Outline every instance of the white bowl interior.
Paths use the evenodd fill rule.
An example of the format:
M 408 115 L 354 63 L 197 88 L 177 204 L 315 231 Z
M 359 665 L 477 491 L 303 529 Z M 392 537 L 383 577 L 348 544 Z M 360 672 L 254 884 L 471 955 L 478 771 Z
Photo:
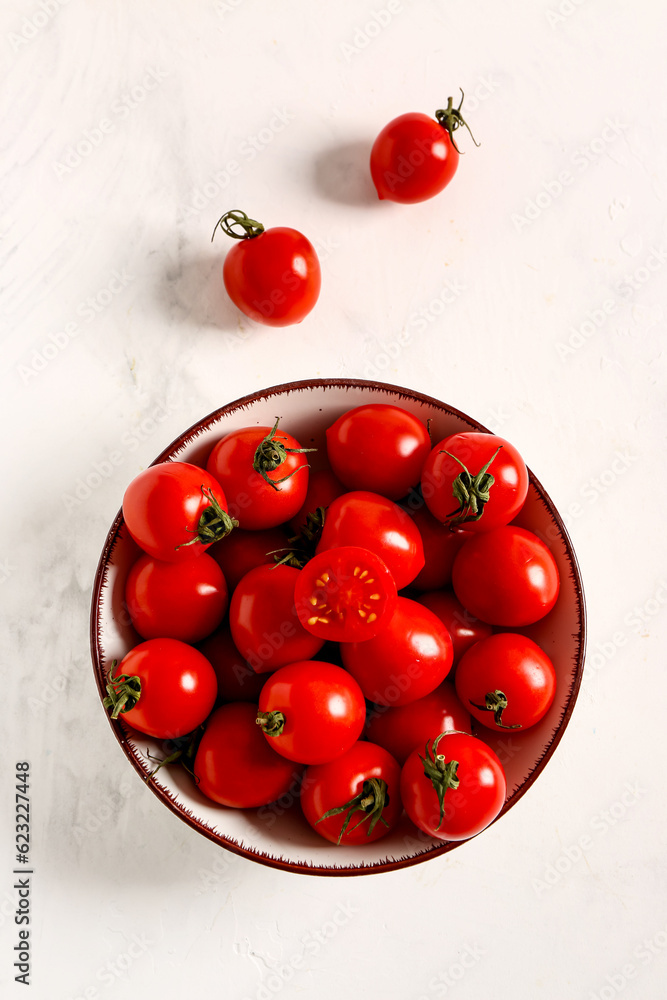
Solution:
M 257 810 L 235 810 L 216 805 L 202 795 L 182 767 L 162 768 L 149 785 L 164 802 L 197 830 L 230 849 L 267 864 L 323 874 L 348 874 L 382 870 L 423 860 L 458 846 L 428 839 L 404 820 L 395 831 L 376 843 L 355 847 L 336 848 L 312 831 L 301 816 L 296 789 L 273 805 Z M 546 717 L 537 725 L 522 733 L 495 734 L 479 726 L 477 734 L 498 753 L 507 774 L 508 792 L 504 812 L 520 797 L 544 766 L 569 718 L 579 685 L 583 663 L 585 629 L 583 595 L 576 562 L 562 522 L 538 482 L 532 476 L 527 501 L 516 522 L 538 534 L 547 543 L 557 561 L 561 579 L 560 596 L 552 613 L 525 631 L 548 653 L 554 664 L 558 681 L 555 701 Z M 425 422 L 430 419 L 433 442 L 458 430 L 483 429 L 478 423 L 437 401 L 395 387 L 359 382 L 330 382 L 307 382 L 274 388 L 233 403 L 201 421 L 156 460 L 177 459 L 203 465 L 214 443 L 225 434 L 243 426 L 272 425 L 278 415 L 282 426 L 306 446 L 320 449 L 309 458 L 314 469 L 326 458 L 325 430 L 339 415 L 353 407 L 368 402 L 390 402 L 404 407 Z M 103 691 L 103 673 L 139 641 L 122 603 L 126 576 L 139 551 L 118 516 L 112 527 L 100 563 L 91 621 L 94 666 L 99 689 Z M 110 722 L 129 759 L 145 777 L 156 764 L 147 756 L 164 757 L 161 744 L 118 723 Z

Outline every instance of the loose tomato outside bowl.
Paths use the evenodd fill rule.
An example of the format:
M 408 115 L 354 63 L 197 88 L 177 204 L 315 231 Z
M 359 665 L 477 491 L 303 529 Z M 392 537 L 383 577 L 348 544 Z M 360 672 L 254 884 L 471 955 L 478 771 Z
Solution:
M 383 839 L 357 847 L 337 847 L 317 835 L 303 819 L 298 802 L 298 783 L 275 804 L 252 810 L 235 810 L 216 805 L 199 792 L 189 774 L 181 767 L 164 767 L 148 781 L 157 759 L 166 756 L 164 745 L 109 718 L 109 723 L 128 760 L 160 800 L 192 828 L 228 850 L 265 865 L 302 874 L 333 875 L 371 874 L 399 869 L 443 855 L 466 842 L 438 842 L 417 831 L 404 817 L 395 830 Z M 527 500 L 515 523 L 534 532 L 548 545 L 559 567 L 561 586 L 557 604 L 547 616 L 524 631 L 550 655 L 557 673 L 557 695 L 547 715 L 535 726 L 518 734 L 475 731 L 499 756 L 507 775 L 507 797 L 499 820 L 533 784 L 553 754 L 569 722 L 581 682 L 585 649 L 586 626 L 583 588 L 576 557 L 562 519 L 540 483 L 531 473 Z M 410 389 L 362 380 L 325 379 L 301 381 L 267 388 L 223 406 L 189 428 L 154 460 L 158 462 L 177 460 L 204 466 L 211 449 L 223 435 L 242 426 L 274 424 L 275 418 L 306 447 L 319 448 L 309 459 L 313 470 L 326 464 L 326 429 L 347 410 L 372 401 L 402 406 L 430 426 L 433 441 L 462 430 L 488 431 L 478 421 L 440 401 Z M 94 673 L 101 701 L 105 695 L 106 674 L 113 660 L 119 660 L 139 641 L 124 606 L 125 580 L 139 552 L 119 512 L 109 530 L 96 573 L 91 610 L 91 648 Z

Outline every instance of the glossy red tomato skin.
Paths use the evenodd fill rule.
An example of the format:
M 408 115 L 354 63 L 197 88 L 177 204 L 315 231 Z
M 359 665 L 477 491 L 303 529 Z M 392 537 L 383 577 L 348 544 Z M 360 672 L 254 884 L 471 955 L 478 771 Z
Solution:
M 422 487 L 427 505 L 436 519 L 445 523 L 460 504 L 452 492 L 452 485 L 462 471 L 461 466 L 445 452 L 449 452 L 465 465 L 472 476 L 476 476 L 500 447 L 488 470 L 493 476 L 495 481 L 490 489 L 488 502 L 484 505 L 482 514 L 478 521 L 468 521 L 461 526 L 467 531 L 475 533 L 487 531 L 508 524 L 519 512 L 526 498 L 529 482 L 528 472 L 520 454 L 511 443 L 496 435 L 479 432 L 461 432 L 444 438 L 432 450 L 424 466 L 422 476 Z
M 234 645 L 228 622 L 224 622 L 220 628 L 201 643 L 199 649 L 212 665 L 217 679 L 219 700 L 226 702 L 246 701 L 256 703 L 266 677 L 266 674 L 257 674 L 243 658 Z
M 340 546 L 361 546 L 375 552 L 387 566 L 394 577 L 398 591 L 407 586 L 424 566 L 424 552 L 420 534 L 412 519 L 396 504 L 384 497 L 367 491 L 352 491 L 334 500 L 329 506 L 317 553 Z
M 393 576 L 379 556 L 367 549 L 356 546 L 341 546 L 317 554 L 300 572 L 295 589 L 295 603 L 300 622 L 306 630 L 325 640 L 340 642 L 363 641 L 374 638 L 388 623 L 396 606 L 397 592 Z
M 448 730 L 455 730 L 471 733 L 471 721 L 470 714 L 460 701 L 453 684 L 446 680 L 433 691 L 421 698 L 406 705 L 384 708 L 378 705 L 368 714 L 365 735 L 368 740 L 385 748 L 402 766 L 415 748 L 423 754 L 426 743 L 436 734 Z
M 444 754 L 446 762 L 459 761 L 457 773 L 460 783 L 457 789 L 447 789 L 444 798 L 444 818 L 441 825 L 439 821 L 440 810 L 437 795 L 429 778 L 425 776 L 421 756 L 425 755 L 425 749 L 413 751 L 403 766 L 401 777 L 401 795 L 406 812 L 413 823 L 426 834 L 444 841 L 460 841 L 475 836 L 487 827 L 498 816 L 504 804 L 506 792 L 506 780 L 502 765 L 494 752 L 480 740 L 472 735 L 453 733 L 444 736 L 438 745 L 438 754 Z
M 467 541 L 456 556 L 452 574 L 453 589 L 460 602 L 476 617 L 492 625 L 514 628 L 531 624 L 545 616 L 555 605 L 559 591 L 559 576 L 555 559 L 545 544 L 533 533 L 525 529 L 509 525 L 480 534 Z
M 323 469 L 316 471 L 310 471 L 307 494 L 301 509 L 289 520 L 289 527 L 293 535 L 298 534 L 306 523 L 307 515 L 313 513 L 320 507 L 327 509 L 333 500 L 347 492 L 346 487 L 341 483 L 330 469 Z
M 272 227 L 255 237 L 239 240 L 228 250 L 223 267 L 223 278 L 226 290 L 235 305 L 253 321 L 271 326 L 281 327 L 301 322 L 316 304 L 321 288 L 321 271 L 316 251 L 308 239 L 297 230 L 286 227 Z
M 430 199 L 444 189 L 455 174 L 458 165 L 459 155 L 444 127 L 434 119 L 422 113 L 406 113 L 392 120 L 383 128 L 376 139 L 371 152 L 371 175 L 379 198 L 402 203 L 416 203 Z
M 217 690 L 216 676 L 212 666 L 201 653 L 189 645 L 178 640 L 166 638 L 155 638 L 136 645 L 123 659 L 113 675 L 139 676 L 141 683 L 141 694 L 135 706 L 119 716 L 127 724 L 143 733 L 158 739 L 174 739 L 192 732 L 207 718 L 215 702 Z
M 451 575 L 454 558 L 461 547 L 470 536 L 467 531 L 450 529 L 434 518 L 425 505 L 411 511 L 408 505 L 408 512 L 413 519 L 421 535 L 426 564 L 411 584 L 412 588 L 422 591 L 431 591 L 446 587 L 451 581 Z
M 268 678 L 259 697 L 259 710 L 264 713 L 280 711 L 285 717 L 284 730 L 277 736 L 264 735 L 271 747 L 286 758 L 304 764 L 324 763 L 340 756 L 358 739 L 363 729 L 366 710 L 363 694 L 353 677 L 340 667 L 320 661 L 296 661 L 279 669 Z
M 237 528 L 227 537 L 211 546 L 208 553 L 219 564 L 231 594 L 245 574 L 262 564 L 275 565 L 275 559 L 271 553 L 287 546 L 287 537 L 281 528 L 276 528 L 254 531 L 246 531 Z
M 369 491 L 396 501 L 405 496 L 420 480 L 421 470 L 431 450 L 431 444 L 426 426 L 408 411 L 390 404 L 366 404 L 348 411 L 336 420 L 326 431 L 328 457 L 333 471 L 349 490 Z
M 551 707 L 556 692 L 556 674 L 552 661 L 538 645 L 526 636 L 508 632 L 494 635 L 480 642 L 463 656 L 456 672 L 456 690 L 463 703 L 474 717 L 487 728 L 500 732 L 515 726 L 526 729 L 540 721 Z M 485 694 L 501 689 L 507 700 L 507 707 L 502 712 L 500 725 L 496 724 L 493 712 L 476 706 L 485 705 Z
M 144 554 L 131 568 L 125 587 L 125 600 L 134 628 L 144 639 L 157 638 L 172 638 L 193 644 L 211 634 L 220 623 L 228 607 L 228 591 L 222 570 L 210 556 L 204 553 L 197 558 L 181 563 L 168 563 Z
M 387 785 L 388 801 L 381 812 L 386 825 L 378 820 L 372 832 L 368 833 L 368 821 L 353 829 L 363 817 L 362 809 L 354 811 L 347 829 L 341 840 L 341 845 L 361 845 L 377 841 L 391 831 L 397 824 L 402 812 L 400 793 L 400 766 L 386 750 L 369 742 L 356 742 L 343 755 L 328 763 L 308 767 L 304 774 L 300 799 L 303 814 L 314 830 L 330 842 L 337 844 L 345 818 L 345 812 L 318 822 L 322 816 L 331 809 L 340 807 L 358 795 L 362 790 L 364 782 L 372 778 L 384 780 Z
M 224 511 L 228 510 L 225 495 L 219 483 L 203 469 L 189 463 L 177 462 L 165 462 L 152 465 L 138 474 L 126 489 L 123 500 L 123 516 L 130 535 L 145 552 L 157 559 L 172 562 L 183 562 L 203 553 L 209 547 L 198 540 L 194 541 L 200 517 L 211 501 L 202 494 L 202 487 L 210 490 Z
M 223 705 L 215 710 L 209 719 L 195 758 L 194 771 L 199 791 L 218 804 L 235 808 L 252 808 L 269 804 L 288 791 L 296 778 L 301 774 L 302 768 L 278 754 L 269 746 L 256 723 L 256 706 L 245 701 Z
M 239 521 L 239 527 L 244 530 L 261 530 L 275 527 L 290 519 L 303 506 L 308 486 L 308 454 L 288 453 L 284 462 L 276 469 L 267 473 L 268 478 L 278 487 L 271 486 L 253 466 L 256 449 L 273 429 L 267 426 L 242 428 L 223 437 L 214 447 L 207 462 L 207 470 L 225 492 L 230 512 Z M 288 448 L 299 449 L 302 445 L 291 435 L 279 429 L 272 438 Z M 282 484 L 277 481 L 288 477 Z
M 229 612 L 229 620 L 233 641 L 240 653 L 257 673 L 266 673 L 293 662 L 314 657 L 325 641 L 306 631 L 299 621 L 294 603 L 294 591 L 300 570 L 284 565 L 278 566 L 262 565 L 250 571 L 239 583 L 232 596 Z
M 492 626 L 474 617 L 463 606 L 451 590 L 439 590 L 423 593 L 417 598 L 418 602 L 431 610 L 442 622 L 448 630 L 452 639 L 453 647 L 453 661 L 455 666 L 467 650 L 476 643 L 483 639 L 488 638 L 493 632 Z
M 428 694 L 441 684 L 452 666 L 452 644 L 448 631 L 434 614 L 414 601 L 398 596 L 395 613 L 386 627 L 376 638 L 365 642 L 341 644 L 341 655 L 345 667 L 359 683 L 366 698 L 376 704 L 385 706 L 406 705 Z

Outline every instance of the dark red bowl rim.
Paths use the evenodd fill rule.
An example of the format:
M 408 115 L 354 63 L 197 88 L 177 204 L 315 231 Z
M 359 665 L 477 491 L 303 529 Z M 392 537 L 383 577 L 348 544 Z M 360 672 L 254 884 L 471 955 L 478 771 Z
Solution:
M 165 461 L 226 414 L 247 408 L 259 400 L 293 391 L 333 388 L 362 388 L 379 392 L 389 392 L 399 397 L 418 401 L 457 417 L 475 430 L 491 433 L 489 429 L 463 412 L 428 395 L 400 386 L 360 379 L 325 378 L 295 381 L 269 387 L 244 396 L 217 409 L 195 423 L 164 449 L 151 465 Z M 387 872 L 421 863 L 461 846 L 466 842 L 449 842 L 432 847 L 417 855 L 398 860 L 343 867 L 310 865 L 306 863 L 290 861 L 247 848 L 213 831 L 177 803 L 171 793 L 154 782 L 147 785 L 164 805 L 201 834 L 236 854 L 267 866 L 302 874 L 333 876 L 347 876 Z M 520 787 L 514 791 L 494 822 L 498 821 L 527 791 L 551 758 L 570 720 L 581 684 L 586 644 L 586 608 L 581 574 L 568 532 L 550 497 L 529 469 L 530 481 L 555 522 L 563 539 L 577 601 L 578 634 L 575 638 L 577 646 L 576 666 L 569 698 L 558 725 L 544 751 Z M 124 523 L 121 508 L 108 532 L 95 575 L 91 605 L 90 632 L 92 662 L 100 698 L 104 698 L 106 694 L 98 620 L 101 595 L 106 579 L 107 564 Z M 146 783 L 149 772 L 131 745 L 119 720 L 113 720 L 104 712 L 123 751 Z

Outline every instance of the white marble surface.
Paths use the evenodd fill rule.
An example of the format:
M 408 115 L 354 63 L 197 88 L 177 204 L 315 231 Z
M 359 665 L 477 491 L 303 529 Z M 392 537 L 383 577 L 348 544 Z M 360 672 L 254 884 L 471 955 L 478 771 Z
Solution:
M 28 759 L 32 770 L 32 988 L 35 999 L 181 997 L 188 991 L 223 997 L 525 998 L 529 1000 L 662 998 L 667 970 L 663 681 L 667 574 L 660 511 L 664 488 L 667 113 L 664 100 L 664 6 L 656 0 L 535 0 L 308 4 L 306 0 L 191 2 L 182 0 L 5 0 L 0 11 L 4 77 L 2 92 L 2 303 L 3 510 L 0 545 L 4 719 L 0 964 L 4 998 L 25 995 L 13 978 L 13 762 Z M 394 874 L 342 880 L 292 876 L 222 853 L 164 809 L 133 774 L 109 730 L 93 683 L 87 635 L 91 585 L 101 545 L 128 481 L 186 427 L 217 406 L 263 386 L 320 375 L 376 378 L 428 392 L 468 412 L 516 443 L 567 519 L 586 583 L 590 647 L 582 691 L 568 731 L 540 780 L 499 824 L 444 858 Z M 224 241 L 208 242 L 217 217 L 231 207 L 305 232 L 321 250 L 324 288 L 316 311 L 300 326 L 278 331 L 251 325 L 225 299 L 220 278 Z M 410 208 L 377 203 L 364 168 L 368 148 L 385 121 L 407 110 L 435 111 L 460 85 L 467 91 L 469 120 L 482 146 L 467 151 L 454 182 L 437 200 Z

